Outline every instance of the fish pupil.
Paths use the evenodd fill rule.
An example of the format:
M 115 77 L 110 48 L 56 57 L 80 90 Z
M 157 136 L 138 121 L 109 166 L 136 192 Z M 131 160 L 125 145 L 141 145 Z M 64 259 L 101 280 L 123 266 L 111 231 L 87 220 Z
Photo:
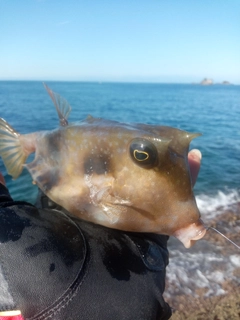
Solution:
M 149 158 L 149 154 L 147 152 L 141 151 L 136 149 L 135 151 L 134 149 L 134 158 L 138 161 L 144 161 L 148 159 Z
M 137 138 L 132 141 L 132 142 L 129 149 L 131 158 L 136 164 L 145 168 L 152 168 L 157 165 L 158 157 L 158 153 L 156 148 L 154 144 L 148 140 L 144 139 Z

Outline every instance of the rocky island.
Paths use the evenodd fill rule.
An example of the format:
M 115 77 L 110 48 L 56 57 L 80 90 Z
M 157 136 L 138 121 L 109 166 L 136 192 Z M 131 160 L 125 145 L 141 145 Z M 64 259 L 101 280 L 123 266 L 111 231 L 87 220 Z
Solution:
M 230 85 L 232 84 L 228 81 L 224 81 L 220 84 L 225 85 Z
M 208 78 L 204 78 L 200 83 L 202 85 L 213 85 L 213 80 Z
M 226 80 L 225 80 L 220 83 L 214 83 L 213 79 L 208 78 L 204 78 L 199 84 L 204 86 L 215 85 L 213 84 L 220 85 L 233 85 L 233 84 Z

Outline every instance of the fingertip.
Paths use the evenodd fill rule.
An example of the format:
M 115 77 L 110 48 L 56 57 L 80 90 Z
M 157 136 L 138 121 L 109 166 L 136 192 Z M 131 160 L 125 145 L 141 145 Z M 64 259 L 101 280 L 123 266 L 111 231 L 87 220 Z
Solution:
M 202 158 L 202 154 L 199 149 L 193 149 L 189 152 L 189 156 L 192 160 L 196 160 L 200 162 Z
M 188 155 L 188 159 L 190 171 L 192 183 L 193 187 L 196 182 L 200 168 L 202 156 L 201 152 L 197 149 L 194 149 L 190 151 Z
M 0 172 L 0 182 L 1 184 L 6 185 L 5 180 L 2 174 Z

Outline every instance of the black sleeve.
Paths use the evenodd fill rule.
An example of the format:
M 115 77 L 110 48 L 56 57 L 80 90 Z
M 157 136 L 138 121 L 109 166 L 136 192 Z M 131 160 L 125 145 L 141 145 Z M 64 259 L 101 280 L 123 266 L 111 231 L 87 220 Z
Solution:
M 13 201 L 10 195 L 8 190 L 4 185 L 0 183 L 0 205 L 1 207 L 1 203 L 6 202 Z
M 17 309 L 21 310 L 24 319 L 45 320 L 69 320 L 73 319 L 90 320 L 130 320 L 135 319 L 152 320 L 169 319 L 171 315 L 171 309 L 162 297 L 164 289 L 166 266 L 168 262 L 167 237 L 147 234 L 128 233 L 92 224 L 72 217 L 65 212 L 55 208 L 43 208 L 39 209 L 25 202 L 13 201 L 8 191 L 4 186 L 0 185 L 0 277 L 1 281 L 0 292 L 0 311 Z

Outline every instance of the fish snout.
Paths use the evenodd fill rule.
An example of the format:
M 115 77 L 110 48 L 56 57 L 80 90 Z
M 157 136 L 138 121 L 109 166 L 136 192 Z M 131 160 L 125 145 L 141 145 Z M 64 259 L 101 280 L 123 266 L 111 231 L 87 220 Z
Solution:
M 174 232 L 173 236 L 180 240 L 186 248 L 190 248 L 196 241 L 204 237 L 205 233 L 206 233 L 206 229 L 201 219 L 200 219 L 195 223 L 193 223 L 186 227 L 180 229 Z

